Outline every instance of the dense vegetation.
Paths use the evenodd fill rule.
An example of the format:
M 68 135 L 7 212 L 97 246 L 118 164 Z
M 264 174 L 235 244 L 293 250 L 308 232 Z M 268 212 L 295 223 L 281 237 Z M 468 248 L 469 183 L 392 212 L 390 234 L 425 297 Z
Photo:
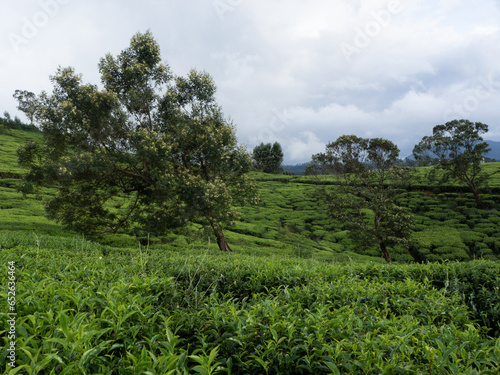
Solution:
M 473 194 L 478 208 L 482 208 L 482 204 L 480 194 L 480 185 L 489 177 L 481 165 L 485 155 L 491 150 L 488 145 L 488 143 L 483 141 L 482 135 L 488 131 L 488 125 L 477 122 L 473 123 L 467 120 L 463 119 L 448 122 L 443 125 L 438 125 L 433 128 L 433 135 L 424 137 L 420 143 L 416 145 L 413 151 L 414 157 L 425 165 L 435 165 L 440 169 L 445 172 L 444 177 L 448 178 L 452 178 L 468 186 Z
M 434 184 L 425 179 L 426 170 L 421 168 L 411 187 L 397 197 L 398 204 L 409 208 L 415 216 L 411 250 L 425 263 L 384 265 L 376 247 L 361 249 L 350 241 L 341 223 L 330 220 L 322 200 L 323 189 L 336 191 L 336 177 L 302 177 L 254 174 L 260 188 L 260 204 L 240 208 L 243 218 L 230 228 L 227 236 L 237 250 L 234 254 L 220 253 L 198 225 L 193 225 L 187 233 L 137 238 L 126 233 L 104 238 L 105 245 L 89 241 L 44 217 L 43 198 L 55 193 L 49 188 L 25 197 L 15 189 L 24 170 L 15 164 L 15 149 L 28 140 L 41 142 L 41 133 L 9 128 L 1 137 L 0 192 L 0 280 L 6 285 L 9 261 L 15 261 L 17 282 L 16 369 L 7 368 L 6 351 L 0 358 L 4 374 L 84 374 L 105 373 L 128 374 L 284 374 L 361 374 L 496 373 L 500 365 L 500 290 L 499 175 L 490 178 L 483 195 L 484 210 L 476 209 L 473 194 L 456 183 Z M 391 249 L 395 262 L 413 262 L 413 257 L 404 248 Z M 4 306 L 0 314 L 4 328 L 8 319 Z M 487 163 L 481 167 L 494 170 L 500 165 Z M 2 300 L 7 301 L 7 291 L 1 290 Z M 2 332 L 3 347 L 9 341 Z
M 105 373 L 128 374 L 343 374 L 403 374 L 496 374 L 500 364 L 500 339 L 492 338 L 481 325 L 488 325 L 493 329 L 489 334 L 498 334 L 500 267 L 498 263 L 482 261 L 420 265 L 332 264 L 293 257 L 274 256 L 266 257 L 222 253 L 214 249 L 168 251 L 160 247 L 113 248 L 89 242 L 80 238 L 66 238 L 4 231 L 0 235 L 2 285 L 6 279 L 8 261 L 16 261 L 17 291 L 17 369 L 6 373 L 47 374 L 88 374 Z M 6 363 L 4 351 L 0 363 Z M 8 319 L 3 312 L 3 324 Z
M 344 136 L 327 146 L 327 152 L 316 156 L 307 170 L 335 174 L 331 176 L 270 175 L 281 172 L 283 154 L 279 143 L 256 146 L 252 158 L 239 144 L 231 124 L 215 101 L 215 84 L 207 73 L 192 70 L 186 77 L 175 77 L 160 59 L 159 46 L 149 32 L 133 36 L 130 47 L 117 56 L 107 55 L 99 64 L 103 88 L 83 82 L 72 68 L 60 68 L 52 78 L 54 91 L 38 95 L 17 89 L 18 108 L 43 130 L 6 115 L 0 121 L 0 279 L 2 283 L 1 338 L 0 371 L 8 374 L 497 374 L 500 367 L 500 163 L 482 164 L 487 147 L 480 136 L 488 126 L 462 120 L 435 127 L 433 137 L 425 137 L 416 149 L 417 164 L 436 167 L 405 169 L 397 160 L 399 149 L 387 139 Z M 255 184 L 260 188 L 260 201 L 255 200 Z
M 336 187 L 335 177 L 305 177 L 263 174 L 255 173 L 253 177 L 259 182 L 260 200 L 258 205 L 240 207 L 241 219 L 228 229 L 227 237 L 234 245 L 236 251 L 251 254 L 269 255 L 278 253 L 284 255 L 330 261 L 352 259 L 357 261 L 366 260 L 380 261 L 377 246 L 362 248 L 352 243 L 342 223 L 329 219 L 322 197 L 323 188 L 334 191 Z M 393 260 L 401 262 L 412 262 L 416 257 L 422 261 L 434 261 L 483 259 L 498 260 L 500 256 L 500 174 L 492 175 L 483 188 L 484 210 L 476 209 L 473 195 L 467 188 L 451 181 L 446 184 L 431 183 L 425 178 L 426 168 L 421 168 L 411 186 L 396 198 L 398 204 L 411 210 L 414 216 L 413 232 L 410 239 L 412 255 L 405 249 L 396 247 L 391 249 Z M 40 190 L 40 195 L 27 195 L 25 199 L 15 188 L 19 181 L 15 178 L 2 178 L 0 182 L 0 230 L 35 230 L 40 233 L 67 235 L 60 226 L 44 217 L 43 198 L 55 194 L 49 189 Z M 24 172 L 17 164 L 15 150 L 28 140 L 41 142 L 41 134 L 11 129 L 10 133 L 1 135 L 0 152 L 2 159 L 0 170 L 1 176 L 16 177 Z M 206 244 L 209 239 L 200 226 L 194 225 L 181 234 L 168 234 L 150 238 L 150 242 L 177 248 Z M 138 240 L 124 232 L 118 235 L 105 237 L 104 242 L 118 245 L 135 246 Z M 491 172 L 499 169 L 500 163 L 486 163 L 481 167 Z M 138 239 L 147 244 L 147 236 Z
M 53 91 L 36 94 L 17 90 L 16 95 L 21 99 L 19 108 L 41 127 L 43 135 L 43 144 L 29 142 L 18 150 L 19 163 L 29 170 L 23 178 L 22 189 L 23 193 L 33 193 L 39 186 L 55 188 L 57 194 L 49 198 L 46 206 L 49 216 L 63 223 L 65 227 L 90 235 L 99 235 L 121 231 L 138 234 L 162 234 L 174 228 L 183 228 L 190 224 L 200 224 L 215 237 L 221 250 L 232 251 L 224 235 L 223 228 L 239 216 L 235 206 L 253 202 L 257 196 L 253 181 L 247 177 L 252 167 L 251 157 L 238 143 L 232 122 L 223 113 L 216 100 L 216 84 L 208 73 L 192 70 L 185 76 L 175 76 L 161 58 L 159 45 L 149 31 L 133 35 L 129 46 L 116 56 L 108 54 L 98 63 L 102 86 L 83 82 L 83 78 L 70 67 L 59 69 L 51 78 Z
M 252 157 L 254 161 L 254 170 L 262 172 L 275 174 L 279 174 L 283 173 L 282 163 L 283 159 L 283 154 L 281 146 L 277 141 L 273 144 L 269 143 L 266 144 L 262 143 L 253 149 Z

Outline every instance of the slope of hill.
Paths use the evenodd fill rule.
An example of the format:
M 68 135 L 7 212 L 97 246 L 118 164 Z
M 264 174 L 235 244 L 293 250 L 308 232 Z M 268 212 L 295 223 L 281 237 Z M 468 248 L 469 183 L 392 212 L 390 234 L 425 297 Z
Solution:
M 29 141 L 42 142 L 42 134 L 38 132 L 33 132 L 17 129 L 5 128 L 0 135 L 0 176 L 16 175 L 16 176 L 25 172 L 26 171 L 17 164 L 17 156 L 16 152 L 17 148 Z
M 448 262 L 424 264 L 383 264 L 375 249 L 358 249 L 351 244 L 341 224 L 329 219 L 320 193 L 325 182 L 335 190 L 335 177 L 275 176 L 255 172 L 262 196 L 257 206 L 241 207 L 242 219 L 229 229 L 227 236 L 236 253 L 222 253 L 195 225 L 184 235 L 165 234 L 163 238 L 139 239 L 124 234 L 103 239 L 114 247 L 83 238 L 44 218 L 42 200 L 54 192 L 44 188 L 38 196 L 23 197 L 16 190 L 17 178 L 0 178 L 0 274 L 16 276 L 16 352 L 13 373 L 36 368 L 40 374 L 50 368 L 55 373 L 76 370 L 87 373 L 111 373 L 119 367 L 125 373 L 224 373 L 234 374 L 291 373 L 303 374 L 430 373 L 496 373 L 500 359 L 499 261 Z M 500 258 L 500 196 L 493 194 L 483 194 L 488 210 L 476 210 L 468 192 L 445 192 L 450 186 L 427 185 L 416 185 L 398 198 L 400 204 L 411 208 L 415 215 L 413 247 L 425 260 Z M 13 150 L 26 140 L 35 140 L 29 134 L 0 135 L 0 140 Z M 15 158 L 7 152 L 0 162 L 5 170 L 15 170 Z M 392 249 L 396 261 L 412 261 L 405 249 Z M 500 169 L 500 163 L 490 163 L 483 167 Z M 0 372 L 10 373 L 5 360 Z
M 240 207 L 241 220 L 227 228 L 227 239 L 235 250 L 242 253 L 270 256 L 277 254 L 328 261 L 381 261 L 378 249 L 372 245 L 362 249 L 353 245 L 344 229 L 344 225 L 329 218 L 321 192 L 326 182 L 331 189 L 335 189 L 335 177 L 314 177 L 273 175 L 254 173 L 259 184 L 261 200 L 257 206 Z M 419 169 L 420 181 L 415 182 L 409 190 L 399 198 L 399 204 L 410 208 L 414 215 L 414 233 L 412 237 L 412 252 L 399 248 L 390 249 L 393 259 L 402 262 L 412 262 L 415 258 L 423 261 L 444 260 L 469 260 L 477 258 L 500 259 L 500 194 L 500 172 L 488 181 L 490 192 L 486 191 L 483 197 L 487 210 L 475 210 L 473 198 L 466 188 L 451 182 L 446 187 L 424 180 L 424 169 Z M 16 189 L 17 179 L 2 178 L 0 182 L 0 230 L 23 230 L 74 235 L 64 231 L 60 226 L 44 217 L 43 198 L 54 193 L 49 189 L 42 190 L 42 195 L 23 197 Z M 216 247 L 198 226 L 192 225 L 184 235 L 166 234 L 159 238 L 136 238 L 123 233 L 105 238 L 104 242 L 121 246 L 134 246 L 138 241 L 180 250 L 189 247 Z M 14 129 L 9 134 L 0 134 L 0 173 L 14 174 L 14 178 L 24 171 L 17 166 L 15 150 L 27 140 L 41 141 L 40 134 Z M 482 167 L 492 170 L 500 170 L 500 163 L 487 163 Z

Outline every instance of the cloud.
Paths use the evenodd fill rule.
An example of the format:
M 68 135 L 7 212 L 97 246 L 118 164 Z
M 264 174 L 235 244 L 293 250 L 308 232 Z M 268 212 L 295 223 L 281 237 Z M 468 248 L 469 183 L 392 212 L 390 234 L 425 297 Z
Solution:
M 314 154 L 325 151 L 325 143 L 320 141 L 316 135 L 312 132 L 308 131 L 304 131 L 299 133 L 298 137 L 294 137 L 290 140 L 289 144 L 286 149 L 286 152 L 288 156 L 290 161 L 310 160 L 312 154 Z
M 97 63 L 108 52 L 116 54 L 128 46 L 131 35 L 151 29 L 161 46 L 163 56 L 175 74 L 185 75 L 191 68 L 208 71 L 214 78 L 218 87 L 217 98 L 224 111 L 234 122 L 240 142 L 247 144 L 250 149 L 262 141 L 279 141 L 284 149 L 286 162 L 304 162 L 328 142 L 343 134 L 386 137 L 394 141 L 406 152 L 458 105 L 473 104 L 474 110 L 466 112 L 470 118 L 490 124 L 490 137 L 499 137 L 500 115 L 497 108 L 500 95 L 500 89 L 476 104 L 471 101 L 482 77 L 500 79 L 500 12 L 499 1 L 468 2 L 464 0 L 391 0 L 278 0 L 274 1 L 254 0 L 200 0 L 176 1 L 146 0 L 142 2 L 105 0 L 80 2 L 69 0 L 41 0 L 37 2 L 5 2 L 0 18 L 0 112 L 17 113 L 12 95 L 17 88 L 37 92 L 50 89 L 49 76 L 60 66 L 72 66 L 84 75 L 84 81 L 99 82 Z M 9 38 L 10 32 L 22 35 L 24 22 L 43 10 L 42 5 L 57 3 L 59 8 L 17 54 L 13 49 Z M 346 43 L 358 49 L 347 60 L 342 48 Z M 395 3 L 400 11 L 390 12 Z

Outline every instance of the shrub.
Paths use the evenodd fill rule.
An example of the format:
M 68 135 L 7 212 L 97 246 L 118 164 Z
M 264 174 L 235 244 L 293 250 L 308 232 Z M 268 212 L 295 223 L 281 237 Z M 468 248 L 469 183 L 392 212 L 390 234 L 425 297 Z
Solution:
M 461 239 L 457 229 L 449 227 L 434 227 L 418 232 L 413 233 L 411 240 L 412 246 L 411 251 L 415 257 L 423 261 L 465 260 L 470 258 L 467 254 L 467 247 Z

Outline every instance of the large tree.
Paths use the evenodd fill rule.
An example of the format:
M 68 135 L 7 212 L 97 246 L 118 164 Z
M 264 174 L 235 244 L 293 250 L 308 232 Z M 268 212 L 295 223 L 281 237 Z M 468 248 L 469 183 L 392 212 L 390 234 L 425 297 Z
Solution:
M 255 184 L 246 176 L 253 164 L 248 153 L 238 145 L 233 126 L 223 115 L 215 100 L 216 87 L 211 77 L 206 73 L 193 70 L 185 77 L 174 77 L 160 57 L 160 48 L 150 32 L 133 36 L 129 47 L 115 57 L 108 54 L 99 63 L 103 88 L 90 84 L 82 84 L 82 77 L 71 68 L 60 68 L 51 79 L 55 88 L 51 94 L 44 92 L 37 97 L 36 120 L 40 123 L 45 141 L 43 146 L 30 143 L 18 151 L 20 163 L 31 169 L 24 179 L 24 192 L 38 185 L 52 185 L 58 188 L 56 195 L 47 202 L 48 214 L 70 228 L 95 234 L 105 230 L 115 232 L 128 226 L 140 232 L 160 234 L 169 229 L 183 226 L 190 222 L 199 222 L 214 233 L 221 250 L 231 251 L 221 227 L 239 216 L 233 205 L 255 200 L 256 194 Z
M 267 173 L 279 174 L 284 172 L 282 166 L 283 158 L 283 154 L 281 146 L 277 141 L 273 144 L 269 143 L 266 144 L 262 143 L 253 149 L 253 158 L 255 162 L 255 170 L 260 171 Z
M 325 153 L 314 155 L 313 159 L 321 162 L 321 167 L 338 174 L 337 184 L 334 189 L 327 194 L 328 203 L 332 216 L 345 226 L 354 242 L 363 247 L 377 245 L 383 257 L 388 263 L 392 263 L 389 247 L 397 245 L 408 247 L 412 218 L 410 210 L 398 206 L 395 202 L 396 195 L 400 192 L 399 188 L 405 184 L 410 177 L 409 170 L 395 166 L 400 151 L 391 141 L 380 138 L 367 139 L 351 135 L 345 135 L 340 137 L 334 142 L 327 144 Z
M 481 136 L 488 131 L 488 125 L 478 122 L 473 123 L 468 120 L 463 119 L 450 121 L 443 125 L 438 125 L 434 127 L 432 136 L 427 136 L 423 137 L 419 144 L 414 147 L 413 152 L 415 159 L 427 165 L 434 165 L 445 172 L 443 177 L 448 178 L 450 177 L 467 185 L 471 190 L 474 195 L 477 207 L 482 208 L 479 188 L 480 184 L 489 176 L 481 169 L 480 164 L 483 162 L 484 156 L 490 149 Z

